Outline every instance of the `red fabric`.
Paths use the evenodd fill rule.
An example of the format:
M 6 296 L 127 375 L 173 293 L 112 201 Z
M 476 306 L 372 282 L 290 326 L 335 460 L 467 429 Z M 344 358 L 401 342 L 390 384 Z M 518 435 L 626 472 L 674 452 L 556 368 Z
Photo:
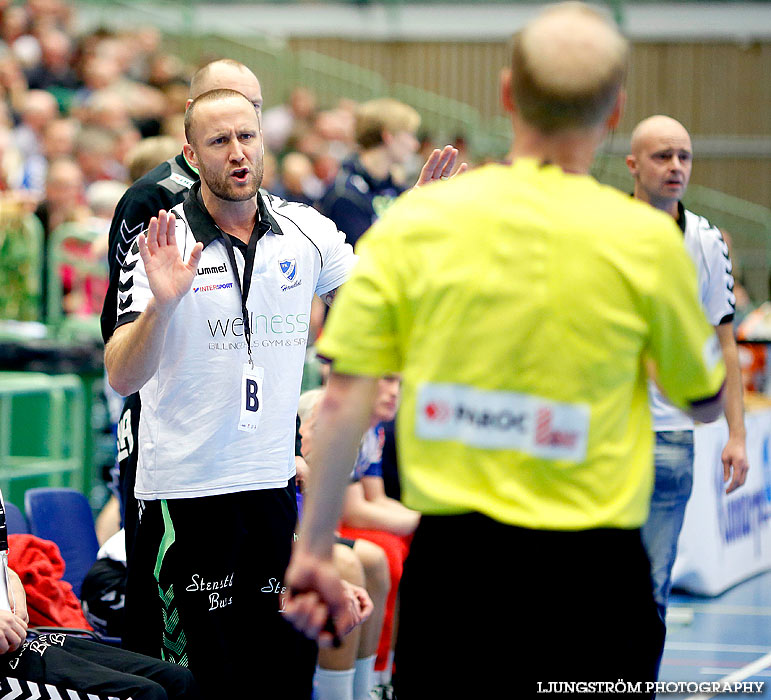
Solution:
M 24 586 L 29 617 L 31 626 L 50 626 L 92 629 L 83 616 L 80 604 L 68 582 L 62 580 L 65 564 L 56 543 L 30 535 L 9 535 L 9 567 L 18 574 Z
M 400 536 L 384 531 L 354 528 L 342 525 L 338 529 L 340 536 L 349 539 L 364 539 L 380 546 L 385 552 L 387 557 L 391 582 L 391 587 L 386 602 L 386 609 L 376 657 L 375 670 L 380 671 L 385 670 L 391 645 L 393 626 L 393 618 L 396 598 L 405 560 L 409 551 L 412 536 Z

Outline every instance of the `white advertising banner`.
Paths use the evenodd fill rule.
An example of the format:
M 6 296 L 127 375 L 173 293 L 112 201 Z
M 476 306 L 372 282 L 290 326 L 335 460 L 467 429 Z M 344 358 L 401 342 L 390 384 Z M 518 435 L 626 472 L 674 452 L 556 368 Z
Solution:
M 695 456 L 693 492 L 687 507 L 676 560 L 673 571 L 673 583 L 677 587 L 698 595 L 715 596 L 732 586 L 762 571 L 771 569 L 771 409 L 746 414 L 747 448 L 750 468 L 745 485 L 726 496 L 723 480 L 721 454 L 728 435 L 725 419 L 695 429 Z

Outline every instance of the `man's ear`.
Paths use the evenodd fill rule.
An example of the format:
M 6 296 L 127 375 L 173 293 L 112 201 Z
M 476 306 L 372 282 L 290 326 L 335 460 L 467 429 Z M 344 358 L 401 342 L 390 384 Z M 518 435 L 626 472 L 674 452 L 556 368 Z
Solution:
M 625 157 L 625 162 L 631 174 L 634 176 L 637 174 L 637 161 L 635 155 L 630 154 Z
M 183 153 L 186 159 L 194 168 L 198 169 L 198 165 L 197 158 L 194 151 L 192 146 L 187 142 L 183 147 Z
M 499 79 L 501 103 L 506 113 L 512 114 L 516 111 L 516 107 L 512 93 L 512 72 L 510 68 L 503 68 L 500 73 Z

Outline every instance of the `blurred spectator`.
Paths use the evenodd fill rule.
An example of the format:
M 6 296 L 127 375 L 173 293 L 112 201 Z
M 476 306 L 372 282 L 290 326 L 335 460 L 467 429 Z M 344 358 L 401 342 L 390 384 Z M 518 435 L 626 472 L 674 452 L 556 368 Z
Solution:
M 41 319 L 45 320 L 47 316 L 48 290 L 48 245 L 53 231 L 65 222 L 85 222 L 90 214 L 85 202 L 85 192 L 82 172 L 76 162 L 70 158 L 61 158 L 54 161 L 49 165 L 45 188 L 45 196 L 34 212 L 43 226 L 44 234 L 43 258 L 41 262 L 42 293 L 41 298 Z M 67 293 L 70 289 L 64 288 L 63 293 Z
M 184 66 L 178 57 L 165 53 L 159 53 L 154 54 L 148 58 L 148 73 L 147 80 L 148 84 L 159 89 L 164 89 L 169 85 L 176 82 L 184 82 L 186 89 L 189 82 Z
M 29 18 L 26 11 L 23 7 L 16 5 L 12 5 L 4 10 L 0 27 L 0 36 L 7 46 L 12 46 L 15 41 L 23 35 L 28 34 L 30 26 Z
M 83 105 L 83 110 L 81 114 L 81 122 L 85 125 L 108 129 L 116 131 L 132 125 L 128 108 L 124 99 L 117 93 L 108 89 L 104 89 L 92 93 Z
M 29 90 L 25 97 L 21 113 L 21 123 L 14 130 L 14 143 L 25 159 L 33 155 L 42 154 L 43 134 L 45 127 L 59 115 L 58 105 L 55 99 L 49 92 L 42 90 Z
M 20 154 L 13 144 L 12 132 L 6 128 L 0 126 L 0 192 L 5 193 L 19 188 L 23 177 L 23 162 Z
M 0 95 L 6 112 L 3 116 L 4 123 L 11 126 L 10 109 L 19 114 L 23 108 L 27 93 L 27 82 L 19 63 L 6 48 L 0 48 Z
M 323 192 L 323 185 L 314 174 L 311 160 L 305 154 L 293 152 L 285 156 L 282 163 L 280 184 L 275 188 L 275 194 L 289 201 L 299 202 L 311 206 L 317 201 Z
M 40 63 L 28 70 L 26 74 L 30 89 L 45 89 L 54 92 L 58 89 L 73 91 L 79 87 L 79 81 L 71 63 L 73 54 L 73 46 L 72 41 L 63 31 L 52 29 L 41 34 L 39 40 L 41 51 L 41 59 Z M 61 101 L 59 106 L 64 106 Z
M 61 223 L 79 221 L 83 222 L 89 217 L 89 212 L 85 202 L 85 190 L 82 170 L 72 158 L 59 158 L 51 163 L 48 170 L 45 186 L 45 196 L 34 212 L 43 225 L 46 243 L 52 233 Z
M 275 156 L 269 151 L 265 149 L 263 156 L 263 176 L 261 188 L 267 190 L 268 192 L 278 194 L 277 188 L 278 186 L 278 165 Z
M 143 139 L 129 152 L 125 163 L 128 170 L 128 178 L 130 182 L 134 182 L 148 172 L 165 161 L 177 155 L 180 150 L 180 145 L 177 140 L 169 136 L 157 136 Z
M 93 249 L 96 256 L 106 255 L 107 251 L 106 241 L 112 219 L 118 202 L 128 188 L 127 183 L 111 180 L 102 180 L 89 185 L 86 191 L 86 201 L 92 215 L 88 220 L 87 225 L 88 229 L 97 234 L 104 235 L 105 249 L 101 250 L 95 245 Z
M 86 261 L 104 263 L 104 274 L 80 271 L 71 266 L 62 266 L 62 276 L 64 297 L 62 302 L 64 312 L 69 315 L 85 316 L 98 314 L 101 310 L 108 287 L 106 258 L 108 247 L 108 236 L 111 220 L 118 202 L 127 189 L 127 184 L 116 181 L 101 180 L 92 184 L 86 189 L 85 196 L 91 215 L 84 219 L 82 232 L 91 238 L 88 242 L 68 240 L 64 242 L 70 253 Z
M 282 104 L 265 111 L 262 122 L 265 144 L 272 151 L 277 154 L 283 152 L 289 141 L 291 135 L 301 130 L 310 128 L 316 111 L 316 98 L 313 92 L 307 88 L 299 86 L 293 89 L 290 95 L 288 104 Z
M 160 135 L 169 136 L 175 139 L 179 146 L 178 150 L 181 150 L 182 146 L 186 143 L 186 139 L 184 129 L 184 113 L 180 112 L 166 117 L 163 121 Z
M 416 134 L 420 121 L 418 113 L 409 106 L 390 98 L 369 101 L 361 105 L 356 112 L 355 133 L 360 152 L 344 162 L 334 182 L 321 201 L 321 211 L 334 221 L 340 230 L 344 232 L 349 243 L 353 245 L 393 200 L 406 189 L 403 182 L 398 182 L 394 175 L 395 169 L 405 164 L 417 152 L 419 145 Z
M 122 180 L 126 178 L 125 168 L 115 157 L 118 140 L 117 134 L 109 130 L 92 127 L 84 127 L 77 135 L 75 143 L 75 157 L 84 177 L 86 184 L 90 184 L 99 180 L 109 180 L 113 179 Z
M 151 61 L 156 54 L 161 44 L 161 33 L 155 26 L 145 26 L 135 30 L 127 35 L 133 49 L 128 73 L 129 77 L 137 81 L 149 82 Z
M 62 0 L 26 0 L 26 10 L 33 26 L 46 26 L 57 27 L 61 29 L 67 29 L 70 22 L 72 9 L 69 3 Z
M 76 135 L 77 135 L 77 124 L 73 119 L 65 118 L 52 120 L 46 127 L 43 134 L 43 155 L 50 161 L 63 156 L 71 156 L 74 151 Z
M 314 124 L 314 131 L 326 142 L 329 154 L 340 161 L 348 157 L 356 149 L 355 134 L 355 112 L 347 109 L 335 109 L 319 113 Z

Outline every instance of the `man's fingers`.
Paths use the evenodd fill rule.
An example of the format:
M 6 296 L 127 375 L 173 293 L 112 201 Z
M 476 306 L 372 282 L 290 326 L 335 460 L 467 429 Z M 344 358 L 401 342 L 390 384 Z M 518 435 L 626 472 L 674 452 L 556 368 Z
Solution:
M 726 489 L 727 494 L 737 489 L 745 483 L 748 470 L 748 465 L 745 460 L 733 460 L 730 456 L 723 458 L 724 482 L 728 482 L 730 477 L 730 482 Z
M 146 235 L 147 248 L 152 256 L 157 251 L 158 245 L 158 232 L 159 222 L 157 217 L 152 217 L 149 223 Z
M 167 232 L 167 241 L 169 246 L 176 246 L 176 235 L 175 237 L 176 219 L 174 213 L 169 213 L 168 217 Z
M 311 639 L 319 639 L 320 635 L 329 615 L 329 609 L 320 599 L 315 592 L 305 592 L 290 597 L 285 609 L 285 617 L 297 629 Z M 329 633 L 327 641 L 331 643 L 333 635 Z
M 745 484 L 748 469 L 747 466 L 734 466 L 733 473 L 733 477 L 729 485 L 726 490 L 727 495 L 728 494 Z
M 139 253 L 146 267 L 149 262 L 151 256 L 148 249 L 148 242 L 146 237 L 144 233 L 140 233 L 137 238 L 137 244 L 139 249 Z
M 194 247 L 191 251 L 187 264 L 189 268 L 196 271 L 201 258 L 203 248 L 203 244 L 201 242 L 197 242 Z
M 454 147 L 448 145 L 442 150 L 436 170 L 439 177 L 445 178 L 449 177 L 455 164 L 458 152 Z
M 7 644 L 10 651 L 17 649 L 22 643 L 24 638 L 21 633 L 14 628 L 13 628 L 6 631 L 5 636 L 5 640 Z
M 464 162 L 462 162 L 458 169 L 452 177 L 455 177 L 464 173 L 468 171 L 469 167 L 468 163 Z
M 168 213 L 164 210 L 159 211 L 158 219 L 157 242 L 159 248 L 167 245 L 168 243 L 167 235 L 168 231 Z
M 433 180 L 436 168 L 441 156 L 441 151 L 438 149 L 434 149 L 421 170 L 418 180 L 417 185 L 421 185 Z

